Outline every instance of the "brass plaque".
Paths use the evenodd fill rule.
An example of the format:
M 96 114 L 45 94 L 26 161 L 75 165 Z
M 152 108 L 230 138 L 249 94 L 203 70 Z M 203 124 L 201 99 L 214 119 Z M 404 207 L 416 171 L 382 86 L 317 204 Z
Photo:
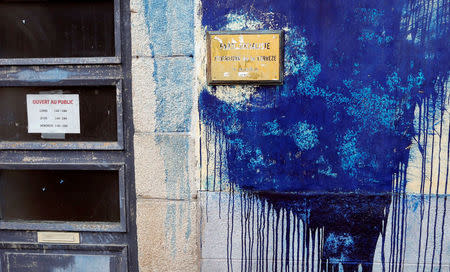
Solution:
M 222 84 L 242 84 L 246 83 L 265 84 L 271 84 L 275 85 L 282 84 L 283 80 L 283 31 L 271 31 L 223 32 L 209 31 L 207 34 L 207 54 L 208 60 L 207 69 L 208 83 L 217 85 Z
M 55 243 L 74 244 L 79 244 L 80 240 L 79 233 L 75 232 L 38 232 L 38 242 L 41 243 Z

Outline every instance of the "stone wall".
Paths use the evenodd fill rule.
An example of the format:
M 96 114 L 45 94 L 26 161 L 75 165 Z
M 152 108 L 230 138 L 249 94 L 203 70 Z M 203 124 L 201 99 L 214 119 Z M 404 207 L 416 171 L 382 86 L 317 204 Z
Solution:
M 194 2 L 189 0 L 172 1 L 162 0 L 132 0 L 131 5 L 132 37 L 132 70 L 133 102 L 136 180 L 138 242 L 140 271 L 199 271 L 199 224 L 197 195 L 198 185 L 197 170 L 198 166 L 195 148 L 195 137 L 192 123 L 195 110 L 194 75 Z

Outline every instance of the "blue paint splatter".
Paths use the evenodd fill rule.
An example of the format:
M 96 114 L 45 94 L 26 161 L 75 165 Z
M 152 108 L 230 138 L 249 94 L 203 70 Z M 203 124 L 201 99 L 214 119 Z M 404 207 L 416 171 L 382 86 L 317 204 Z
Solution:
M 431 5 L 426 1 L 315 1 L 311 0 L 295 1 L 202 1 L 202 24 L 210 30 L 226 30 L 230 14 L 246 14 L 251 11 L 248 17 L 263 24 L 265 28 L 286 28 L 285 61 L 285 81 L 283 86 L 274 87 L 266 86 L 258 87 L 256 94 L 249 98 L 245 107 L 222 101 L 213 95 L 215 91 L 202 90 L 199 100 L 201 120 L 205 126 L 225 138 L 228 181 L 237 188 L 256 195 L 272 204 L 276 214 L 284 209 L 290 211 L 313 227 L 325 229 L 325 242 L 322 261 L 342 262 L 351 260 L 369 264 L 373 259 L 376 241 L 383 231 L 382 225 L 386 223 L 385 211 L 391 203 L 391 191 L 403 193 L 406 167 L 409 157 L 409 147 L 414 137 L 421 133 L 414 128 L 414 108 L 426 105 L 426 112 L 431 116 L 441 105 L 445 88 L 437 83 L 447 81 L 449 73 L 448 33 L 449 29 L 448 10 L 432 11 L 446 18 L 436 24 L 435 16 L 421 17 L 414 13 L 404 13 L 410 7 Z M 367 204 L 364 199 L 346 198 L 327 199 L 332 208 L 300 198 L 301 193 L 331 193 L 384 195 Z M 415 22 L 431 18 L 426 29 L 421 25 L 407 25 L 403 22 Z M 356 271 L 358 264 L 334 266 L 349 271 Z M 369 210 L 377 214 L 368 220 L 362 216 Z M 395 205 L 399 205 L 400 198 L 392 196 Z M 442 7 L 443 1 L 437 1 L 433 7 Z M 364 271 L 371 271 L 369 267 L 363 267 Z M 358 205 L 366 205 L 363 211 Z M 351 230 L 345 232 L 340 227 Z

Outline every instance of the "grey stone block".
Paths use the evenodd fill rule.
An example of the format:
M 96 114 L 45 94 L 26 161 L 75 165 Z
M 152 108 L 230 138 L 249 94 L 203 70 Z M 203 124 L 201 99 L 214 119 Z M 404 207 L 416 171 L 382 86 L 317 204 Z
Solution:
M 193 101 L 194 87 L 193 78 L 194 62 L 192 58 L 183 58 L 171 58 L 155 59 L 154 74 L 153 74 L 156 86 L 155 93 L 156 104 L 155 115 L 156 123 L 155 132 L 186 132 L 190 130 Z
M 158 271 L 178 271 L 195 272 L 200 270 L 199 251 L 199 236 L 197 206 L 196 201 L 182 201 L 150 200 L 138 199 L 137 204 L 137 225 L 139 260 L 139 271 L 143 272 Z
M 186 132 L 190 131 L 192 117 L 194 88 L 193 75 L 194 64 L 192 58 L 182 57 L 177 58 L 139 58 L 133 60 L 132 74 L 133 78 L 133 109 L 135 128 L 137 132 Z
M 135 130 L 137 132 L 154 132 L 156 126 L 155 121 L 156 102 L 155 93 L 156 85 L 153 77 L 154 67 L 154 58 L 139 58 L 137 59 L 133 59 L 132 66 L 132 81 L 133 115 Z
M 135 138 L 136 191 L 138 197 L 168 199 L 186 200 L 195 198 L 197 193 L 197 186 L 195 176 L 196 161 L 194 154 L 194 140 L 187 135 L 181 135 L 137 134 Z

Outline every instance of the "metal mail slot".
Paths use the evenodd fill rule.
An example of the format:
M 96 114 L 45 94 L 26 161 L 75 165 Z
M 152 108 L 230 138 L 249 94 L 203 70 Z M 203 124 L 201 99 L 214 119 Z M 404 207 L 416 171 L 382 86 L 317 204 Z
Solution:
M 75 244 L 79 244 L 80 242 L 80 237 L 79 233 L 75 232 L 38 232 L 37 234 L 39 243 L 54 243 Z

